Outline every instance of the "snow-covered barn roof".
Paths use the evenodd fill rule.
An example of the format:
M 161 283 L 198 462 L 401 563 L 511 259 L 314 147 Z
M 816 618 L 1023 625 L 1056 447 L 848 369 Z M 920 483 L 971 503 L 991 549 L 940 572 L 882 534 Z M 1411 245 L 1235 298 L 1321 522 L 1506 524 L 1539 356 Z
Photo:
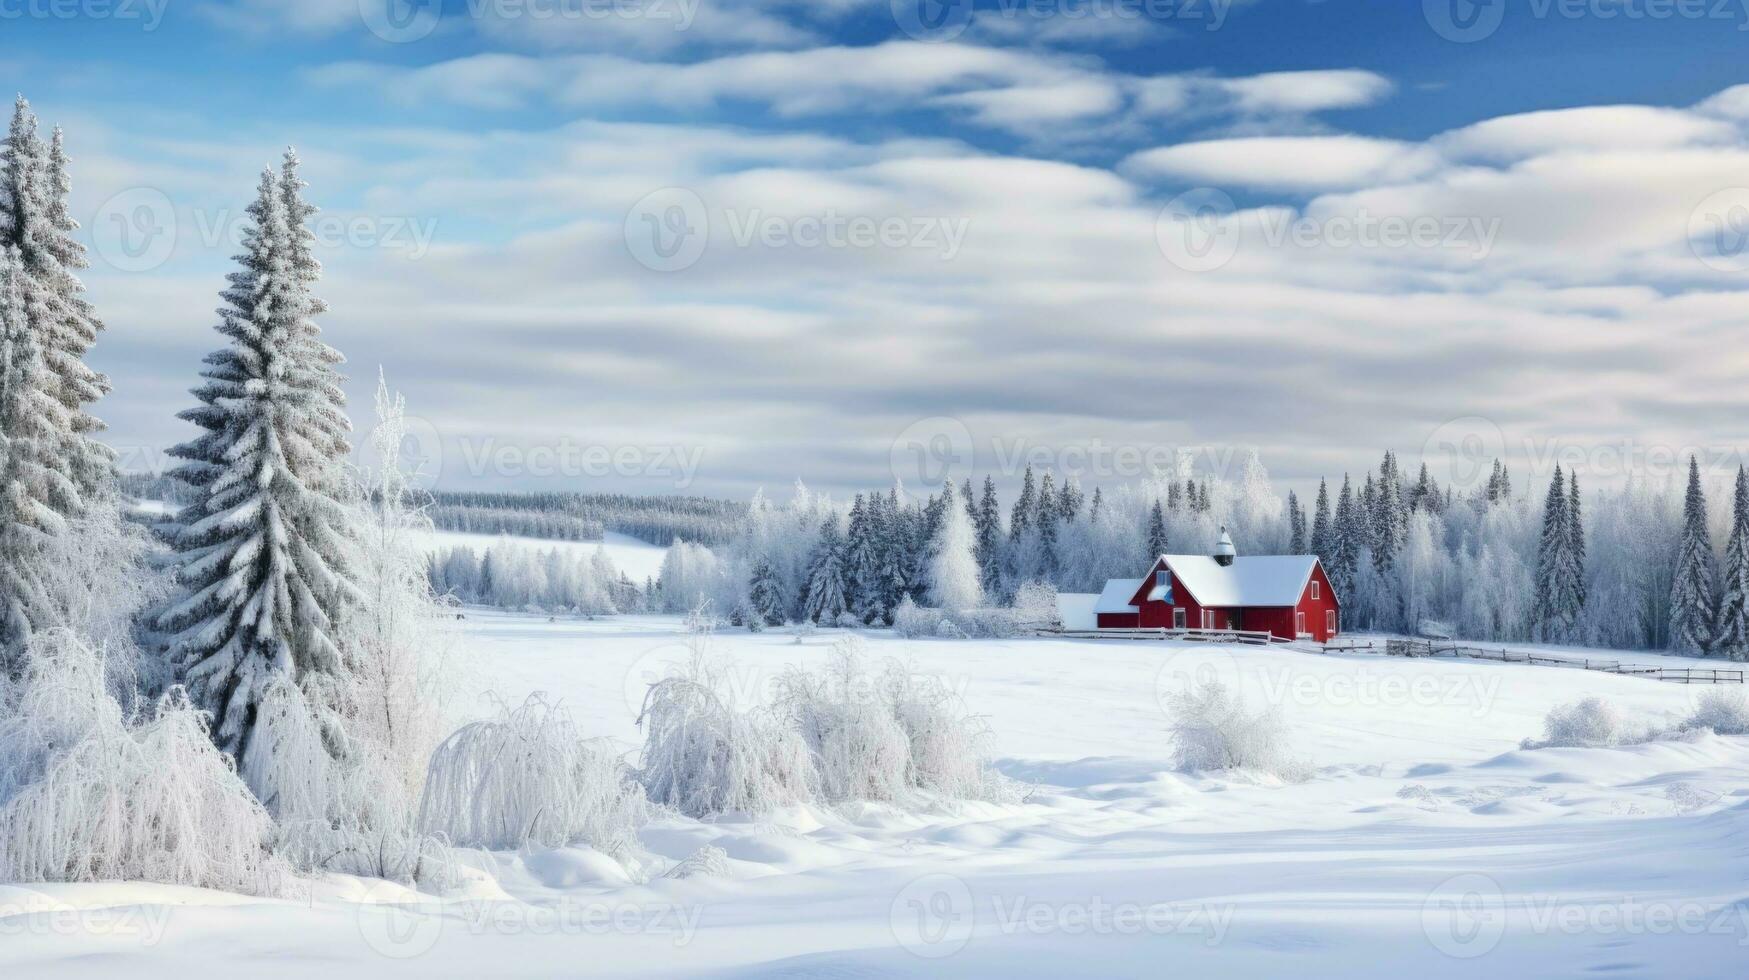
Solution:
M 1108 580 L 1094 607 L 1095 613 L 1135 613 L 1139 608 L 1130 602 L 1141 587 L 1144 579 L 1118 579 Z
M 1206 607 L 1284 607 L 1297 605 L 1317 563 L 1316 556 L 1246 556 L 1236 558 L 1230 566 L 1222 566 L 1211 556 L 1189 555 L 1163 555 L 1163 559 L 1179 582 L 1189 591 L 1198 605 Z M 1133 597 L 1141 585 L 1138 580 L 1128 596 Z

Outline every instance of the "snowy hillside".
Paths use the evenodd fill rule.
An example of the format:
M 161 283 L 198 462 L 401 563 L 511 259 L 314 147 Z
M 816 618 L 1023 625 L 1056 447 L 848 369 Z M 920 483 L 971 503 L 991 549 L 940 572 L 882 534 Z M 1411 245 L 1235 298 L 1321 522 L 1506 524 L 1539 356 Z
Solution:
M 1281 976 L 1741 976 L 1749 922 L 1749 738 L 1707 735 L 1613 748 L 1520 750 L 1554 706 L 1598 694 L 1634 724 L 1675 725 L 1692 712 L 1698 689 L 1567 669 L 1149 642 L 1043 640 L 909 641 L 869 632 L 868 655 L 899 658 L 957 691 L 993 728 L 999 769 L 1031 787 L 1025 801 L 906 812 L 875 805 L 787 811 L 770 820 L 659 818 L 640 834 L 655 863 L 643 884 L 602 854 L 574 849 L 464 854 L 475 880 L 443 899 L 376 882 L 329 875 L 308 899 L 267 901 L 193 889 L 127 884 L 0 887 L 0 970 L 11 976 L 306 975 L 314 963 L 328 976 L 1090 975 Z M 488 692 L 513 702 L 536 690 L 564 700 L 586 733 L 611 736 L 628 752 L 643 739 L 634 719 L 646 686 L 688 655 L 680 622 L 658 617 L 582 622 L 470 611 L 455 675 L 457 721 L 489 713 Z M 1252 772 L 1198 774 L 1173 771 L 1171 694 L 1212 677 L 1239 691 L 1252 708 L 1276 707 L 1307 776 L 1298 782 Z M 820 665 L 837 631 L 808 634 L 723 632 L 711 642 L 736 697 L 757 700 L 786 665 Z M 723 852 L 718 866 L 680 879 L 660 874 L 710 844 Z

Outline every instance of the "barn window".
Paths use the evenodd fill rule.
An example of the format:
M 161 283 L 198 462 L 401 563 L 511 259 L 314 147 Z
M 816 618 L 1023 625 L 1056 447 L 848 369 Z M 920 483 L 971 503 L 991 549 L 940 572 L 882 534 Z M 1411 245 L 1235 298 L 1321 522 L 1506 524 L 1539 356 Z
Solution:
M 1175 601 L 1172 588 L 1170 572 L 1160 569 L 1156 574 L 1156 591 L 1160 593 L 1160 600 L 1169 605 L 1174 605 Z
M 1320 599 L 1320 583 L 1315 579 L 1311 581 L 1310 590 L 1310 598 L 1314 600 Z
M 1296 635 L 1306 634 L 1306 615 L 1303 611 L 1296 613 Z
M 1333 636 L 1337 633 L 1337 619 L 1338 613 L 1334 610 L 1326 610 L 1326 633 Z
M 1180 608 L 1176 608 L 1173 612 L 1173 625 L 1175 629 L 1185 629 L 1187 625 L 1186 609 Z

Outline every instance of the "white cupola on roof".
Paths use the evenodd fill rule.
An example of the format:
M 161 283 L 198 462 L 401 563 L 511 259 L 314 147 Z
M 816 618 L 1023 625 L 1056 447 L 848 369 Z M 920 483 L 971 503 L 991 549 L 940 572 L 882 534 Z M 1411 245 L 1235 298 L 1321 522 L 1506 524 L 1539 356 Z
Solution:
M 1222 525 L 1220 535 L 1215 547 L 1213 558 L 1216 563 L 1224 567 L 1233 565 L 1236 558 L 1236 550 L 1226 528 Z

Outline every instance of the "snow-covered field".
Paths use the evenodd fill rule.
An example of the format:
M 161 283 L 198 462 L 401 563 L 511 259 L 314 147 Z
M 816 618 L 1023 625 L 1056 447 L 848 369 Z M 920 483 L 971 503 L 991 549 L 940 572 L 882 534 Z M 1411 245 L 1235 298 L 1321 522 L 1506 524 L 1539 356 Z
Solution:
M 183 888 L 128 884 L 0 886 L 0 976 L 888 976 L 1539 976 L 1743 977 L 1749 968 L 1749 739 L 1711 736 L 1621 748 L 1520 750 L 1552 706 L 1599 694 L 1639 721 L 1673 723 L 1688 715 L 1699 689 L 1569 669 L 1134 641 L 908 641 L 871 631 L 867 653 L 900 658 L 951 683 L 994 728 L 1000 769 L 1034 788 L 1026 802 L 909 814 L 871 805 L 848 812 L 792 812 L 764 822 L 658 820 L 642 837 L 659 862 L 639 884 L 597 853 L 573 850 L 466 856 L 482 873 L 462 896 L 441 900 L 351 878 L 329 880 L 303 900 L 266 901 Z M 585 728 L 637 746 L 636 705 L 646 682 L 686 655 L 679 621 L 658 617 L 576 622 L 469 609 L 457 665 L 458 717 L 490 711 L 489 694 L 515 701 L 536 690 L 562 698 Z M 1209 675 L 1240 688 L 1253 706 L 1278 706 L 1312 775 L 1297 784 L 1260 776 L 1173 773 L 1163 695 Z M 712 642 L 738 693 L 752 699 L 784 665 L 822 662 L 836 631 L 810 635 L 722 633 Z M 671 879 L 659 872 L 710 842 L 729 854 L 729 875 Z

